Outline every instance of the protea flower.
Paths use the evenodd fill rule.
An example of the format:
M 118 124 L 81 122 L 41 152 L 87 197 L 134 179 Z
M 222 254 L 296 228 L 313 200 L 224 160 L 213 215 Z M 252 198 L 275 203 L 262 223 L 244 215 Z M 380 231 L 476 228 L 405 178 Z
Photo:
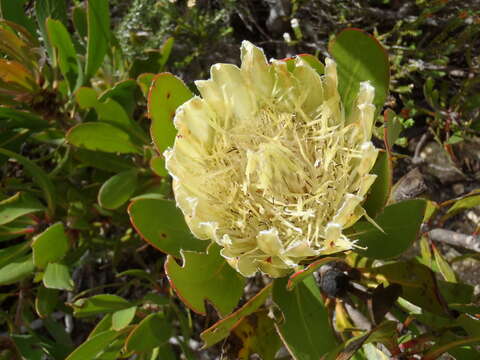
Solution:
M 370 140 L 375 108 L 373 104 L 374 88 L 367 83 L 361 83 L 355 106 L 346 117 L 337 88 L 336 62 L 326 58 L 325 75 L 321 76 L 301 57 L 296 57 L 292 71 L 284 60 L 267 61 L 262 50 L 244 40 L 241 50 L 241 68 L 231 64 L 216 64 L 211 67 L 211 79 L 195 83 L 201 95 L 188 101 L 177 110 L 174 121 L 178 133 L 173 147 L 165 152 L 167 167 L 173 179 L 175 198 L 193 234 L 200 239 L 211 239 L 222 247 L 221 253 L 233 267 L 245 276 L 251 276 L 260 271 L 274 277 L 284 276 L 306 261 L 317 256 L 352 249 L 356 241 L 344 235 L 344 231 L 366 213 L 361 205 L 376 176 L 369 173 L 377 157 L 377 151 Z

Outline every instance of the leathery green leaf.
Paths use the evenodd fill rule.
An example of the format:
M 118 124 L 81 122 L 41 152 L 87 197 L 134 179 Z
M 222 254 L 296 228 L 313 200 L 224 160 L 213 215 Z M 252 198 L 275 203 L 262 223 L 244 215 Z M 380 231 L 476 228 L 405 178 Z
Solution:
M 62 259 L 65 255 L 69 248 L 69 241 L 65 233 L 64 225 L 60 222 L 57 222 L 35 237 L 32 246 L 34 263 L 37 267 L 44 268 L 51 262 L 56 262 Z
M 135 169 L 122 172 L 115 175 L 106 181 L 99 190 L 98 199 L 99 204 L 104 208 L 109 209 L 117 209 L 130 199 L 130 198 L 136 190 L 138 182 L 137 171 Z
M 99 294 L 101 295 L 96 295 L 89 298 L 83 298 L 76 301 L 72 304 L 74 311 L 74 315 L 77 317 L 86 317 L 96 315 L 103 313 L 109 313 L 128 308 L 134 306 L 128 301 L 119 296 L 110 294 Z
M 176 207 L 175 203 L 171 201 L 152 198 L 141 198 L 132 202 L 129 206 L 128 211 L 131 222 L 139 234 L 150 244 L 161 251 L 176 257 L 180 257 L 180 250 L 190 250 L 203 251 L 208 243 L 194 238 L 185 222 L 183 215 L 180 210 Z
M 139 153 L 140 149 L 132 141 L 128 133 L 119 128 L 104 122 L 90 122 L 77 125 L 68 131 L 66 138 L 72 145 L 85 148 L 89 150 L 96 150 L 114 153 Z
M 373 219 L 377 226 L 365 220 L 357 223 L 352 227 L 349 236 L 353 239 L 358 239 L 358 245 L 362 248 L 357 248 L 355 251 L 367 257 L 378 259 L 383 259 L 392 258 L 400 255 L 409 248 L 416 239 L 422 223 L 426 206 L 426 201 L 419 199 L 414 199 L 393 204 L 385 208 L 383 212 Z
M 11 197 L 0 201 L 0 225 L 3 225 L 9 223 L 22 216 L 25 215 L 41 211 L 45 209 L 43 205 L 34 197 L 27 193 L 17 193 Z
M 181 266 L 176 263 L 175 259 L 170 256 L 165 265 L 165 270 L 172 286 L 182 301 L 194 311 L 201 314 L 206 314 L 205 301 L 209 301 L 219 312 L 223 317 L 233 310 L 242 296 L 245 279 L 238 274 L 233 268 L 228 265 L 226 261 L 220 254 L 220 247 L 212 243 L 209 247 L 206 254 L 202 253 L 186 251 L 182 251 L 183 265 Z
M 284 278 L 275 280 L 273 288 L 273 300 L 278 306 L 283 313 L 284 319 L 283 323 L 276 325 L 279 334 L 286 347 L 292 356 L 298 360 L 304 360 L 319 359 L 330 351 L 334 349 L 337 344 L 332 330 L 329 324 L 328 315 L 325 307 L 318 287 L 313 276 L 307 278 L 301 283 L 296 286 L 291 292 L 286 289 L 288 279 Z
M 171 335 L 171 323 L 160 314 L 156 313 L 157 314 L 150 314 L 145 318 L 132 330 L 125 343 L 126 351 L 143 352 L 147 352 L 167 342 Z
M 358 92 L 360 83 L 366 81 L 370 81 L 375 88 L 375 94 L 374 103 L 378 113 L 383 107 L 389 88 L 389 67 L 388 56 L 385 50 L 382 46 L 375 38 L 363 31 L 358 29 L 345 29 L 339 33 L 329 45 L 329 51 L 337 63 L 339 90 L 347 115 L 351 111 Z
M 43 278 L 43 283 L 46 288 L 53 289 L 73 291 L 74 284 L 67 266 L 63 264 L 57 263 L 48 263 Z
M 186 85 L 180 79 L 169 73 L 161 73 L 154 78 L 151 85 L 148 98 L 148 109 L 149 115 L 152 121 L 151 128 L 151 136 L 156 146 L 160 152 L 173 145 L 176 134 L 176 130 L 173 123 L 173 119 L 176 109 L 192 97 L 193 95 Z

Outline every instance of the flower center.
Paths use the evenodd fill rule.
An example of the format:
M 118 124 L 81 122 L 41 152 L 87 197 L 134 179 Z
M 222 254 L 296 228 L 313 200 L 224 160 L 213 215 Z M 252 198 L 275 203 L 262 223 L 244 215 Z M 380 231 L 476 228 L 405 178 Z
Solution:
M 333 112 L 326 103 L 320 107 L 312 120 L 301 111 L 291 112 L 279 111 L 273 104 L 264 106 L 248 123 L 230 121 L 231 127 L 216 134 L 210 156 L 206 164 L 207 175 L 202 185 L 212 209 L 212 220 L 218 223 L 218 233 L 220 237 L 226 234 L 234 241 L 244 242 L 246 247 L 255 245 L 255 239 L 260 231 L 276 228 L 285 247 L 297 240 L 321 247 L 324 239 L 325 225 L 333 218 L 352 182 L 351 168 L 359 154 L 348 144 L 355 128 L 339 125 L 338 119 L 332 119 Z

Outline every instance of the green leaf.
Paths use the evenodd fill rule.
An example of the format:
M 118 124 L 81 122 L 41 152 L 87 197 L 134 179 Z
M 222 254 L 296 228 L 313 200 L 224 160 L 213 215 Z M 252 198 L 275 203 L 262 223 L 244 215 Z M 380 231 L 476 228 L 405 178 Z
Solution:
M 455 283 L 457 282 L 455 273 L 451 267 L 438 250 L 434 245 L 433 248 L 433 253 L 435 261 L 437 268 L 442 275 L 443 277 L 446 281 Z
M 332 330 L 329 323 L 328 315 L 322 300 L 321 294 L 313 276 L 306 279 L 295 287 L 291 292 L 286 289 L 287 282 L 286 278 L 275 280 L 273 288 L 273 301 L 278 305 L 284 316 L 284 322 L 276 326 L 283 342 L 291 355 L 298 360 L 304 360 L 319 359 L 324 355 L 335 348 L 337 344 Z
M 386 145 L 387 143 L 390 151 L 392 151 L 392 148 L 398 138 L 400 134 L 403 129 L 403 125 L 400 122 L 394 111 L 390 109 L 386 109 L 384 113 L 384 125 L 386 128 Z
M 108 99 L 112 99 L 123 107 L 129 117 L 132 117 L 137 104 L 137 94 L 139 94 L 139 89 L 138 85 L 136 81 L 132 79 L 122 81 L 118 82 L 110 88 L 101 94 L 98 100 L 102 102 L 106 101 Z
M 5 266 L 0 269 L 0 285 L 7 285 L 15 283 L 33 274 L 35 268 L 32 260 L 32 256 L 30 255 L 28 256 L 14 261 Z
M 74 27 L 79 36 L 82 41 L 87 39 L 88 35 L 88 25 L 87 14 L 86 10 L 83 6 L 79 5 L 81 6 L 74 6 L 72 12 L 72 19 Z
M 76 148 L 73 154 L 76 158 L 82 162 L 87 166 L 95 167 L 95 168 L 103 170 L 107 172 L 111 172 L 116 173 L 131 169 L 134 165 L 131 159 L 119 156 L 115 154 L 108 153 L 100 151 L 93 151 L 85 149 L 80 148 Z
M 176 257 L 180 257 L 180 250 L 184 250 L 203 251 L 209 243 L 194 238 L 185 222 L 183 215 L 174 202 L 166 200 L 145 198 L 133 201 L 128 208 L 131 222 L 142 238 L 156 248 L 163 252 Z
M 451 206 L 441 220 L 443 222 L 455 215 L 461 212 L 466 210 L 480 205 L 480 190 L 477 189 L 465 195 L 459 199 L 454 201 L 453 205 Z
M 297 56 L 307 62 L 312 68 L 316 70 L 316 71 L 319 75 L 323 75 L 324 73 L 324 64 L 315 56 L 308 54 L 301 54 Z
M 53 289 L 49 289 L 43 286 L 39 286 L 37 291 L 37 295 L 35 301 L 35 309 L 38 315 L 42 318 L 44 318 L 48 316 L 54 311 L 56 307 L 59 302 L 59 291 Z
M 22 256 L 28 251 L 30 247 L 28 242 L 25 242 L 18 244 L 1 249 L 0 250 L 0 268 L 1 268 L 16 260 L 18 258 Z
M 422 358 L 424 360 L 432 360 L 439 359 L 440 355 L 444 353 L 452 350 L 460 346 L 473 344 L 480 343 L 480 336 L 473 336 L 471 337 L 467 337 L 459 339 L 455 341 L 450 342 L 450 343 L 432 347 Z
M 15 220 L 7 225 L 0 226 L 0 242 L 2 242 L 17 238 L 25 235 L 26 234 L 30 234 L 34 232 L 34 227 L 36 224 L 35 220 L 27 216 L 23 216 Z
M 287 285 L 287 290 L 292 290 L 296 285 L 303 282 L 306 278 L 310 276 L 316 271 L 323 265 L 333 261 L 344 261 L 340 258 L 334 257 L 326 257 L 315 261 L 309 264 L 305 269 L 297 271 L 289 277 Z
M 85 75 L 87 79 L 90 79 L 97 71 L 102 64 L 105 56 L 107 53 L 110 41 L 110 16 L 108 0 L 89 0 L 87 3 L 88 38 L 87 45 L 87 52 L 85 70 Z
M 101 122 L 90 122 L 77 125 L 68 131 L 66 138 L 73 146 L 83 147 L 89 150 L 97 150 L 114 153 L 140 153 L 139 148 L 132 142 L 128 133 L 110 124 Z
M 132 351 L 139 353 L 149 351 L 167 342 L 171 335 L 171 323 L 160 314 L 156 313 L 157 314 L 151 314 L 145 318 L 132 330 L 125 343 L 125 347 L 129 352 Z
M 270 283 L 254 296 L 247 301 L 242 307 L 231 314 L 220 320 L 209 328 L 202 332 L 200 336 L 204 342 L 204 347 L 209 347 L 214 345 L 229 336 L 231 331 L 242 319 L 251 314 L 252 314 L 264 304 L 271 293 L 272 283 Z
M 133 78 L 137 77 L 142 73 L 153 73 L 157 74 L 164 71 L 164 68 L 170 56 L 174 41 L 174 38 L 170 37 L 165 41 L 160 50 L 156 49 L 149 49 L 144 51 L 144 55 L 141 59 L 140 57 L 135 58 L 129 70 L 129 76 Z
M 377 342 L 389 345 L 390 344 L 396 345 L 396 323 L 392 321 L 386 321 L 364 334 L 352 338 L 342 344 L 338 347 L 326 357 L 326 360 L 348 360 L 365 344 Z
M 455 282 L 443 281 L 445 280 L 437 280 L 439 290 L 442 296 L 448 304 L 453 303 L 457 303 L 467 304 L 472 302 L 472 299 L 474 290 L 473 286 L 468 284 Z
M 49 262 L 56 262 L 62 259 L 69 249 L 69 240 L 66 235 L 63 224 L 61 222 L 57 222 L 40 234 L 35 237 L 32 245 L 34 265 L 40 268 L 45 268 Z
M 345 109 L 347 116 L 351 111 L 358 93 L 360 83 L 364 81 L 370 81 L 375 90 L 374 104 L 378 113 L 383 108 L 389 87 L 389 67 L 388 56 L 385 50 L 379 42 L 375 38 L 359 29 L 345 29 L 339 33 L 329 45 L 329 51 L 337 63 L 338 79 L 338 87 Z
M 45 120 L 37 115 L 30 112 L 19 110 L 1 106 L 0 109 L 0 122 L 3 127 L 10 128 L 23 128 L 36 130 L 40 130 L 45 128 L 49 126 L 49 122 Z
M 11 337 L 15 344 L 15 350 L 19 350 L 21 357 L 17 357 L 20 359 L 37 360 L 43 360 L 43 350 L 38 346 L 42 346 L 45 344 L 35 335 L 26 335 L 12 334 Z M 12 360 L 9 356 L 8 360 Z
M 141 143 L 148 143 L 149 141 L 148 137 L 143 131 L 140 126 L 131 119 L 122 105 L 110 98 L 108 98 L 103 102 L 98 102 L 95 107 L 98 117 L 100 121 L 108 123 L 119 128 L 123 130 L 127 133 L 132 135 L 132 139 L 135 138 Z
M 97 93 L 94 89 L 87 87 L 80 87 L 75 93 L 75 99 L 81 109 L 87 109 L 93 107 L 94 107 L 99 103 Z
M 246 280 L 238 274 L 226 261 L 220 254 L 220 247 L 212 243 L 207 250 L 207 254 L 187 251 L 182 251 L 183 263 L 182 268 L 176 263 L 175 259 L 170 256 L 165 264 L 165 270 L 172 286 L 184 303 L 197 313 L 202 314 L 206 314 L 204 301 L 208 300 L 219 312 L 223 316 L 229 313 L 235 308 L 243 293 L 243 288 Z
M 137 82 L 140 87 L 143 94 L 145 98 L 147 98 L 152 83 L 155 77 L 155 74 L 151 73 L 143 73 L 137 77 Z
M 18 154 L 5 149 L 0 148 L 0 154 L 4 155 L 10 158 L 14 159 L 21 164 L 24 168 L 33 178 L 33 179 L 42 190 L 44 194 L 45 200 L 47 201 L 49 212 L 51 217 L 53 217 L 55 210 L 55 199 L 56 197 L 55 188 L 52 182 L 48 176 L 43 169 L 27 158 L 22 156 Z
M 162 152 L 167 148 L 173 145 L 176 134 L 176 130 L 173 123 L 173 119 L 176 109 L 192 97 L 192 93 L 182 80 L 169 73 L 163 73 L 156 76 L 153 80 L 148 99 L 148 109 L 149 115 L 152 121 L 151 130 L 151 136 L 158 150 Z
M 97 359 L 100 354 L 118 337 L 123 334 L 114 330 L 110 330 L 99 333 L 86 341 L 73 351 L 65 360 L 76 360 Z
M 129 308 L 133 306 L 130 302 L 117 295 L 103 294 L 99 295 L 96 295 L 89 298 L 85 298 L 75 301 L 72 305 L 74 309 L 74 317 L 86 317 L 96 315 L 103 313 L 109 313 L 124 309 Z
M 25 4 L 28 0 L 14 0 L 16 1 L 8 0 L 0 0 L 0 12 L 2 19 L 4 19 L 20 25 L 27 29 L 32 35 L 36 35 L 36 29 L 34 20 L 31 18 L 26 16 L 26 12 L 24 10 Z
M 352 232 L 349 236 L 353 239 L 358 239 L 357 245 L 366 249 L 356 249 L 354 250 L 364 256 L 377 259 L 383 259 L 392 258 L 400 255 L 409 248 L 416 239 L 421 226 L 425 210 L 426 204 L 425 200 L 414 199 L 396 203 L 385 208 L 383 212 L 373 220 L 383 231 L 382 233 L 376 226 L 366 221 L 357 222 L 352 228 Z
M 119 310 L 113 313 L 112 318 L 112 329 L 117 331 L 121 330 L 130 324 L 131 322 L 134 318 L 136 313 L 137 308 L 138 307 L 134 306 L 129 308 Z
M 58 66 L 63 76 L 67 82 L 70 92 L 73 92 L 76 88 L 80 86 L 83 80 L 83 75 L 80 67 L 79 60 L 69 33 L 61 21 L 50 18 L 46 20 L 46 26 L 50 43 L 56 52 L 54 67 Z
M 366 200 L 363 206 L 369 216 L 374 217 L 378 215 L 384 208 L 390 196 L 392 188 L 392 164 L 386 151 L 380 151 L 371 173 L 378 175 L 370 190 Z
M 4 200 L 0 201 L 0 225 L 3 225 L 9 223 L 22 216 L 45 210 L 44 206 L 34 197 L 28 193 L 17 193 L 11 197 Z
M 104 183 L 100 189 L 98 195 L 98 202 L 103 208 L 110 209 L 117 209 L 130 199 L 130 198 L 136 190 L 138 183 L 137 171 L 134 169 L 125 171 L 113 176 Z
M 40 32 L 44 41 L 44 45 L 48 53 L 49 57 L 53 62 L 54 56 L 52 46 L 49 41 L 49 37 L 47 32 L 46 23 L 48 18 L 59 20 L 63 23 L 66 27 L 68 23 L 67 13 L 67 9 L 65 0 L 40 0 L 35 2 L 35 12 Z
M 43 283 L 46 288 L 53 289 L 73 291 L 74 284 L 67 266 L 63 264 L 57 263 L 48 263 L 43 278 Z
M 151 158 L 150 162 L 150 166 L 154 173 L 159 176 L 166 177 L 168 176 L 168 172 L 166 169 L 165 164 L 165 160 L 163 156 L 156 156 Z

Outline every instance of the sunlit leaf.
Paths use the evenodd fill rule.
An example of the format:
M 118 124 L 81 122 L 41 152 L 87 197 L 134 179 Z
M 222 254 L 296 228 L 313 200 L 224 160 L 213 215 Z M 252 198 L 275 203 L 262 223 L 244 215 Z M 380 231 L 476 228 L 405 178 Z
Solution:
M 24 215 L 30 214 L 46 210 L 45 209 L 44 206 L 34 197 L 28 193 L 17 193 L 11 197 L 4 200 L 0 201 L 0 225 L 7 224 Z
M 414 199 L 396 203 L 387 207 L 381 214 L 374 218 L 375 223 L 382 229 L 382 231 L 368 221 L 357 222 L 352 228 L 351 239 L 358 239 L 358 244 L 361 248 L 354 250 L 364 256 L 379 259 L 383 259 L 395 257 L 400 255 L 410 247 L 412 243 L 416 240 L 424 215 L 426 204 L 425 200 Z
M 151 130 L 151 135 L 154 142 L 159 151 L 162 152 L 168 147 L 173 145 L 176 134 L 176 130 L 173 124 L 173 119 L 176 109 L 192 97 L 193 95 L 186 85 L 180 79 L 169 73 L 163 73 L 156 76 L 153 80 L 150 90 L 148 100 L 148 107 L 149 115 L 152 121 Z
M 72 304 L 74 311 L 74 315 L 77 317 L 84 317 L 96 315 L 103 313 L 109 313 L 128 308 L 134 306 L 128 301 L 119 296 L 110 294 L 99 294 L 101 295 L 96 295 L 89 298 L 83 298 L 76 301 Z
M 74 284 L 67 266 L 63 264 L 51 262 L 47 264 L 45 272 L 43 278 L 43 283 L 46 288 L 53 289 L 73 291 Z
M 375 90 L 374 104 L 378 113 L 383 107 L 389 88 L 389 67 L 388 56 L 385 50 L 379 42 L 375 38 L 359 29 L 345 29 L 339 33 L 329 45 L 329 51 L 337 63 L 338 79 L 338 87 L 347 115 L 351 111 L 358 92 L 360 83 L 364 81 L 370 81 Z
M 201 314 L 205 314 L 206 312 L 204 301 L 209 301 L 219 312 L 223 317 L 232 311 L 238 303 L 242 294 L 245 281 L 226 261 L 220 254 L 220 248 L 215 243 L 209 246 L 206 254 L 202 253 L 186 251 L 182 251 L 183 265 L 178 265 L 173 257 L 169 257 L 165 265 L 166 272 L 172 286 L 182 301 L 194 311 Z
M 99 333 L 95 336 L 89 339 L 74 350 L 65 360 L 77 360 L 96 359 L 98 355 L 102 352 L 118 337 L 123 334 L 114 330 L 110 330 Z
M 77 125 L 71 129 L 69 131 L 66 136 L 67 140 L 73 145 L 86 148 L 93 151 L 97 150 L 106 152 L 117 153 L 139 153 L 140 151 L 138 147 L 133 143 L 128 133 L 110 124 L 102 122 L 90 122 Z
M 0 269 L 0 285 L 7 285 L 15 283 L 33 274 L 35 268 L 32 260 L 32 256 L 30 255 L 23 258 L 16 260 L 1 268 Z
M 148 198 L 134 200 L 129 206 L 128 211 L 132 224 L 145 241 L 161 251 L 176 257 L 180 257 L 180 250 L 192 250 L 201 251 L 205 249 L 208 243 L 194 238 L 186 224 L 182 213 L 172 201 Z
M 35 237 L 32 246 L 34 263 L 37 267 L 44 268 L 51 262 L 56 262 L 62 259 L 65 255 L 69 248 L 69 241 L 65 233 L 64 225 L 60 222 L 57 222 L 40 234 Z

